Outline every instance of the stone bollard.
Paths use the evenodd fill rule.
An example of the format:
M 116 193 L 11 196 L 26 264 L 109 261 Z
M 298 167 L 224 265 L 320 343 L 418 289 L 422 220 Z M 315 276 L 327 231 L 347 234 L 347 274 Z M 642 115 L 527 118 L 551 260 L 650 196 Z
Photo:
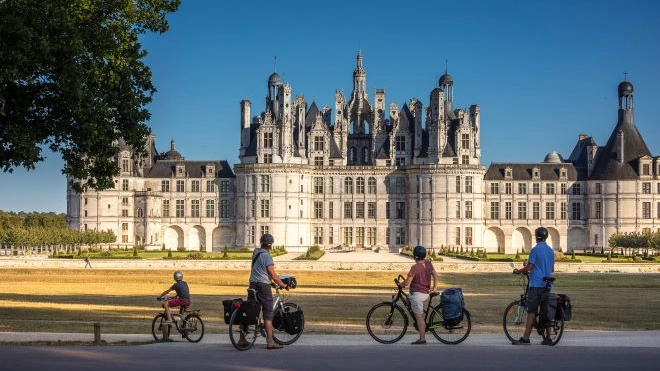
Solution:
M 94 344 L 98 345 L 101 344 L 101 334 L 100 323 L 95 323 L 93 324 L 94 328 Z
M 171 327 L 171 326 L 169 323 L 165 323 L 162 327 L 163 341 L 169 341 L 169 335 Z

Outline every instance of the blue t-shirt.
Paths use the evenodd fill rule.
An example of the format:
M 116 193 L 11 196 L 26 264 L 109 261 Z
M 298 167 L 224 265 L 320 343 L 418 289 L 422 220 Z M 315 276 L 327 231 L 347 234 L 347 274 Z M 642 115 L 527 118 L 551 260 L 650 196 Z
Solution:
M 267 284 L 271 284 L 271 278 L 268 272 L 267 267 L 274 264 L 272 257 L 267 250 L 261 248 L 257 248 L 253 250 L 252 260 L 255 262 L 252 265 L 250 276 L 250 282 L 255 282 Z M 258 253 L 258 256 L 255 261 L 255 255 L 256 257 Z
M 533 265 L 532 269 L 529 274 L 530 287 L 545 287 L 546 283 L 543 281 L 543 277 L 551 277 L 554 269 L 554 250 L 543 241 L 538 243 L 531 251 L 527 262 Z
M 177 296 L 180 300 L 189 302 L 191 301 L 191 297 L 188 285 L 185 281 L 177 281 L 179 282 L 175 282 L 171 287 L 170 290 L 174 290 L 177 294 Z

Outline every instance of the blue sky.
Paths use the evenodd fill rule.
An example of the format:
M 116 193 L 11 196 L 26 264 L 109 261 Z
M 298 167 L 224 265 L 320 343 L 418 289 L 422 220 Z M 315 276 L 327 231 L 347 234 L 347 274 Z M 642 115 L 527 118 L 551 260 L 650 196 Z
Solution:
M 660 2 L 652 0 L 626 2 L 605 0 L 505 1 L 374 1 L 338 0 L 331 2 L 297 1 L 240 1 L 184 0 L 178 12 L 169 17 L 171 29 L 163 35 L 146 35 L 142 39 L 157 91 L 149 108 L 152 115 L 149 124 L 157 138 L 158 151 L 168 151 L 172 137 L 179 152 L 189 160 L 227 159 L 232 165 L 238 162 L 240 100 L 251 100 L 253 115 L 263 111 L 268 77 L 275 70 L 292 86 L 293 96 L 303 95 L 308 103 L 332 106 L 337 88 L 350 95 L 357 51 L 362 50 L 370 100 L 375 89 L 386 89 L 387 103 L 402 105 L 414 97 L 427 106 L 430 92 L 447 68 L 454 81 L 454 103 L 461 109 L 477 103 L 481 109 L 482 164 L 487 167 L 491 162 L 540 162 L 552 150 L 567 158 L 581 133 L 592 135 L 600 146 L 605 144 L 617 121 L 617 87 L 626 72 L 635 89 L 635 121 L 651 152 L 660 156 L 660 123 L 657 107 L 660 100 Z M 57 154 L 48 154 L 48 159 L 33 171 L 18 169 L 12 174 L 0 173 L 0 209 L 7 211 L 45 211 L 66 212 L 66 179 L 61 173 L 62 163 Z

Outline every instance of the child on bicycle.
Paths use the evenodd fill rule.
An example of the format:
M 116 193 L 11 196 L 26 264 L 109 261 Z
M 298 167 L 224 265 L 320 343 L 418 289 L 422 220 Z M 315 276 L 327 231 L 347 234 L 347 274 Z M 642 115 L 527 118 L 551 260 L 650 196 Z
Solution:
M 415 263 L 409 271 L 407 277 L 402 286 L 410 286 L 410 292 L 409 297 L 412 311 L 415 316 L 419 335 L 418 339 L 411 344 L 426 344 L 425 336 L 426 330 L 424 309 L 430 298 L 430 293 L 436 290 L 438 277 L 431 261 L 425 260 L 427 252 L 423 246 L 416 246 L 413 250 L 413 255 Z
M 159 300 L 170 292 L 175 291 L 177 295 L 175 298 L 165 301 L 162 305 L 165 311 L 167 317 L 168 323 L 172 323 L 173 321 L 170 308 L 173 307 L 178 307 L 189 306 L 191 302 L 191 297 L 189 288 L 187 283 L 183 279 L 183 273 L 180 271 L 176 271 L 173 275 L 175 282 L 171 287 L 163 292 L 157 299 Z

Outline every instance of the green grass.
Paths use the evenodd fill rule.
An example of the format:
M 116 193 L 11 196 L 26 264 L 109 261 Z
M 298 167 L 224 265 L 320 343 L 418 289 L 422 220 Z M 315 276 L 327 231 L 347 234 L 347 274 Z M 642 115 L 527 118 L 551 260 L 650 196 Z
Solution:
M 160 309 L 155 297 L 172 283 L 170 270 L 164 270 L 4 269 L 3 276 L 11 278 L 6 283 L 0 307 L 0 331 L 87 332 L 91 333 L 95 322 L 101 323 L 103 333 L 150 333 L 151 319 Z M 660 274 L 586 273 L 559 273 L 554 292 L 568 294 L 573 302 L 573 321 L 567 323 L 567 329 L 630 330 L 660 329 L 660 319 L 657 315 L 657 309 L 660 305 Z M 331 271 L 317 272 L 278 272 L 295 274 L 300 285 L 289 293 L 289 299 L 301 305 L 305 311 L 307 333 L 365 333 L 364 320 L 369 308 L 378 302 L 389 300 L 394 289 L 395 272 Z M 440 287 L 462 287 L 465 295 L 466 306 L 472 315 L 474 333 L 500 332 L 502 312 L 508 303 L 519 297 L 522 287 L 515 275 L 501 273 L 442 273 Z M 222 300 L 244 296 L 249 272 L 237 270 L 212 271 L 185 269 L 185 276 L 193 295 L 193 309 L 199 309 L 210 333 L 223 333 L 227 330 L 223 320 Z

